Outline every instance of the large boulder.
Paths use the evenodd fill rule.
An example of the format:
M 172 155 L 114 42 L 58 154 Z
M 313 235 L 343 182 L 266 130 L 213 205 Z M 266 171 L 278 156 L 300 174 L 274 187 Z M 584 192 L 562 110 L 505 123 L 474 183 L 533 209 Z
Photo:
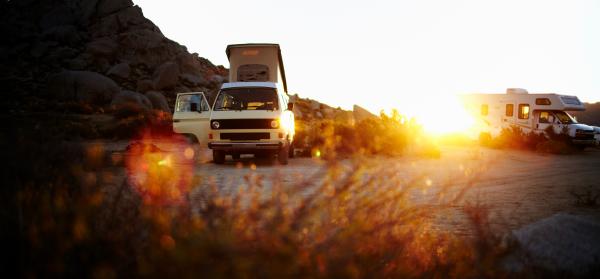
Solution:
M 133 4 L 131 0 L 100 0 L 98 4 L 97 5 L 96 15 L 99 17 L 103 17 L 129 7 L 133 6 Z
M 123 79 L 127 79 L 130 75 L 131 69 L 128 63 L 124 62 L 125 63 L 120 63 L 111 67 L 107 73 L 108 76 L 113 77 L 117 77 Z
M 219 75 L 212 75 L 210 79 L 211 82 L 217 84 L 222 84 L 222 83 L 227 81 L 227 78 L 223 76 Z
M 208 85 L 208 83 L 202 76 L 195 74 L 189 74 L 185 73 L 180 75 L 181 79 L 185 85 L 192 86 L 190 87 L 204 86 Z
M 158 31 L 158 29 L 148 20 L 144 17 L 140 7 L 136 6 L 132 6 L 121 10 L 100 19 L 90 26 L 89 30 L 93 37 L 101 37 L 114 35 L 126 31 L 134 31 L 142 29 L 148 29 L 154 31 Z
M 120 90 L 119 86 L 111 79 L 96 72 L 82 71 L 64 71 L 50 77 L 48 81 L 48 90 L 50 94 L 60 100 L 67 101 L 75 101 L 95 105 L 104 105 L 109 103 L 112 99 Z
M 118 50 L 119 46 L 115 40 L 109 37 L 100 38 L 95 40 L 91 42 L 86 45 L 86 52 L 93 56 L 105 58 L 113 58 L 115 54 Z
M 44 31 L 42 35 L 46 40 L 51 40 L 65 44 L 75 44 L 81 41 L 82 37 L 78 30 L 76 26 L 70 25 L 62 25 L 58 26 L 52 27 Z
M 138 80 L 136 84 L 136 90 L 139 92 L 146 92 L 150 91 L 154 89 L 154 85 L 152 81 L 150 80 Z
M 145 94 L 145 95 L 150 101 L 152 105 L 153 109 L 159 110 L 167 112 L 171 112 L 170 108 L 167 101 L 165 97 L 161 92 L 154 91 L 150 91 Z
M 41 18 L 39 22 L 39 26 L 44 30 L 46 30 L 57 26 L 74 24 L 77 22 L 77 18 L 71 9 L 67 6 L 59 5 L 55 5 L 51 10 L 46 12 Z
M 173 88 L 178 84 L 180 71 L 179 72 L 179 67 L 176 63 L 172 62 L 166 62 L 157 68 L 154 73 L 153 78 L 154 84 L 154 88 L 160 90 Z
M 183 54 L 178 55 L 176 59 L 177 62 L 180 67 L 180 71 L 183 73 L 194 74 L 196 74 L 203 71 L 203 66 L 201 62 L 197 53 L 190 54 L 186 53 L 181 53 Z
M 139 111 L 144 111 L 151 110 L 153 107 L 151 101 L 144 95 L 137 92 L 127 90 L 123 90 L 114 96 L 111 103 L 111 107 L 116 110 L 124 108 L 133 108 Z

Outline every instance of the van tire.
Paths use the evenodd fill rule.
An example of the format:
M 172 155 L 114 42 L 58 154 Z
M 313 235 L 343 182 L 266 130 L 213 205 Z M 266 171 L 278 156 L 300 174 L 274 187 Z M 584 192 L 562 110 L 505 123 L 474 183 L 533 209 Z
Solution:
M 213 150 L 213 162 L 216 164 L 224 164 L 225 160 L 225 154 L 223 151 L 217 150 Z
M 278 153 L 277 159 L 279 164 L 283 165 L 287 165 L 288 164 L 289 152 L 290 146 L 288 145 L 286 146 L 281 148 Z
M 293 142 L 291 142 L 288 146 L 288 157 L 290 158 L 294 158 L 295 155 L 294 152 Z

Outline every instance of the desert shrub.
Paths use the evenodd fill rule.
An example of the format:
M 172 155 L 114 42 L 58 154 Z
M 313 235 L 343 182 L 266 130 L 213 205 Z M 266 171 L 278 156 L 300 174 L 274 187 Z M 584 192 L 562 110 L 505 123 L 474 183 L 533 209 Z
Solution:
M 415 153 L 433 157 L 439 157 L 439 149 L 423 132 L 420 126 L 413 121 L 407 121 L 398 111 L 392 111 L 391 116 L 383 113 L 377 118 L 367 118 L 357 123 L 351 124 L 341 121 L 329 120 L 331 119 L 310 122 L 296 121 L 295 147 L 314 151 L 305 153 L 314 155 L 315 149 L 328 158 L 358 154 L 396 156 L 404 154 L 409 146 L 416 150 Z
M 572 145 L 571 145 L 563 141 L 556 140 L 552 139 L 551 139 L 539 143 L 536 147 L 536 151 L 543 153 L 556 154 L 562 155 L 571 154 L 577 151 L 576 150 Z
M 589 207 L 595 207 L 599 204 L 598 201 L 600 198 L 600 191 L 594 189 L 590 186 L 588 187 L 582 191 L 571 190 L 569 192 L 574 199 L 575 199 L 574 204 L 578 206 Z
M 571 143 L 571 139 L 566 129 L 557 134 L 552 127 L 548 127 L 543 133 L 538 133 L 534 132 L 524 133 L 520 127 L 516 126 L 512 126 L 509 128 L 504 128 L 497 137 L 490 137 L 483 140 L 480 139 L 480 143 L 485 146 L 495 148 L 508 148 L 528 150 L 537 151 L 537 152 L 555 154 L 570 154 L 576 151 L 576 149 Z

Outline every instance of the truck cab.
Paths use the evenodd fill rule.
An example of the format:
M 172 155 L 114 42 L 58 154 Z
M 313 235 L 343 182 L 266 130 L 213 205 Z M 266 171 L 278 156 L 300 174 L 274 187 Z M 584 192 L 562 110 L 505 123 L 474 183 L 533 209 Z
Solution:
M 578 123 L 576 119 L 569 114 L 568 112 L 559 110 L 539 110 L 534 112 L 535 131 L 539 132 L 546 131 L 551 127 L 556 134 L 564 133 L 571 137 L 572 143 L 582 146 L 592 146 L 596 145 L 595 133 L 594 132 L 594 127 Z

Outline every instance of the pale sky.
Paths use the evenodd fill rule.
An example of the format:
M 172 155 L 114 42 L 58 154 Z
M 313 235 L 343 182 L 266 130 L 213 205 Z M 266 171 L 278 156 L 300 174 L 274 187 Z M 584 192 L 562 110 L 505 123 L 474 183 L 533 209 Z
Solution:
M 531 1 L 519 0 L 487 1 L 483 0 L 427 1 L 330 1 L 320 0 L 288 1 L 276 0 L 192 1 L 176 0 L 166 1 L 134 0 L 142 9 L 146 17 L 153 21 L 166 36 L 218 65 L 228 66 L 225 50 L 227 44 L 272 42 L 281 44 L 290 93 L 321 101 L 335 107 L 351 109 L 353 104 L 358 104 L 374 112 L 384 109 L 399 108 L 401 112 L 414 112 L 430 102 L 443 103 L 455 94 L 480 92 L 491 93 L 504 92 L 507 87 L 525 88 L 531 92 L 551 92 L 576 95 L 583 101 L 592 102 L 600 101 L 600 0 L 558 0 Z

